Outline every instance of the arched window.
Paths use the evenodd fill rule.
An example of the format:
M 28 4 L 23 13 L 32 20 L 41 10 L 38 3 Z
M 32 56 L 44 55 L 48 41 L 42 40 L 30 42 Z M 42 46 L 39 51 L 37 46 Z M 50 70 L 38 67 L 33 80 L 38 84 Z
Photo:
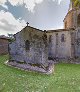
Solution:
M 25 42 L 25 46 L 26 50 L 30 50 L 30 44 L 29 40 L 26 40 Z
M 77 25 L 80 26 L 80 13 L 77 18 Z
M 65 42 L 65 35 L 63 33 L 61 36 L 61 42 Z

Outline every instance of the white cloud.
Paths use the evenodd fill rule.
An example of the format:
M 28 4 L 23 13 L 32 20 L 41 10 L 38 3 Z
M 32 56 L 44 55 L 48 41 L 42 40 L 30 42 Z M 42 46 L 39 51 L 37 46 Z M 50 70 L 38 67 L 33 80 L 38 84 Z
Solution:
M 38 4 L 42 2 L 44 0 L 8 0 L 11 4 L 12 5 L 14 6 L 21 5 L 24 3 L 26 8 L 28 8 L 29 11 L 33 12 L 34 6 L 35 8 L 35 4 Z
M 8 9 L 7 5 L 5 5 L 5 4 L 7 0 L 0 0 L 0 5 L 6 9 Z
M 15 33 L 19 31 L 25 26 L 26 26 L 26 22 L 23 20 L 19 19 L 15 19 L 15 18 L 10 12 L 6 12 L 2 10 L 1 12 L 0 10 L 0 30 L 2 31 L 0 33 L 4 32 L 3 33 L 11 32 L 9 33 Z
M 25 4 L 25 8 L 28 8 L 29 11 L 33 12 L 34 10 L 35 5 L 40 3 L 44 0 L 8 0 L 11 4 L 11 5 L 16 6 Z M 6 2 L 8 1 L 6 0 L 0 0 L 0 6 L 1 4 L 4 8 L 8 9 L 9 8 L 5 5 L 5 1 Z M 59 5 L 60 3 L 60 2 L 63 0 L 58 0 Z M 54 1 L 56 0 L 52 0 Z
M 28 8 L 29 11 L 33 12 L 35 5 L 40 3 L 44 0 L 8 0 L 11 4 L 12 5 L 14 6 L 23 5 L 23 2 L 25 4 L 25 8 Z M 8 9 L 8 8 L 5 4 L 6 1 L 7 3 L 7 0 L 0 0 L 0 6 L 1 4 L 4 8 Z
M 1 6 L 8 10 L 8 6 L 4 4 L 1 5 Z
M 58 4 L 62 3 L 60 2 L 64 0 L 58 0 Z M 57 0 L 52 0 L 55 1 Z
M 11 5 L 15 6 L 18 5 L 22 5 L 24 1 L 25 0 L 8 0 L 11 4 Z
M 8 0 L 0 0 L 0 4 L 6 4 L 4 3 Z
M 59 5 L 61 2 L 62 1 L 64 0 L 58 0 Z

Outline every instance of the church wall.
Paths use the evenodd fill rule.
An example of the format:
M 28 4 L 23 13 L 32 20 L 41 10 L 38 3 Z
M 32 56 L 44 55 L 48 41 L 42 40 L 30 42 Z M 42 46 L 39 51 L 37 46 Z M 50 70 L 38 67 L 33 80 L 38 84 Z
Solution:
M 64 29 L 73 28 L 73 12 L 71 10 L 66 16 L 64 20 Z
M 33 63 L 35 64 L 39 63 L 37 64 L 43 64 L 44 66 L 44 63 L 46 67 L 48 63 L 47 64 L 48 60 L 48 49 L 47 45 L 48 46 L 47 42 L 47 38 L 46 33 L 34 28 L 28 27 L 25 28 L 20 32 L 16 34 L 15 35 L 15 41 L 13 42 L 9 45 L 10 51 L 9 50 L 10 56 L 10 60 L 13 60 L 19 62 Z
M 58 43 L 57 56 L 60 58 L 70 58 L 71 56 L 71 39 L 70 32 L 68 31 L 64 32 L 63 30 L 63 32 L 59 32 L 58 35 Z M 64 41 L 62 43 L 61 39 L 61 35 L 63 35 L 64 33 Z
M 80 9 L 79 8 L 75 8 L 75 9 L 69 11 L 65 17 L 64 20 L 64 27 L 65 29 L 74 28 L 80 27 L 80 21 L 78 25 L 79 18 L 78 20 L 78 16 L 80 13 Z
M 50 32 L 50 33 L 47 33 L 47 36 L 48 36 L 48 40 L 50 35 L 52 35 L 52 44 L 50 48 L 50 44 L 49 44 L 49 53 L 51 54 L 49 56 L 53 57 L 54 58 L 58 57 L 58 58 L 71 58 L 71 36 L 69 31 L 61 31 L 61 32 Z M 64 35 L 64 41 L 63 42 L 61 40 L 61 36 Z M 48 42 L 49 42 L 49 41 Z M 50 49 L 51 48 L 51 49 Z
M 80 57 L 80 28 L 77 28 L 76 30 L 75 43 L 75 55 L 76 57 Z
M 79 22 L 80 18 L 80 17 L 78 17 L 80 14 L 80 9 L 77 9 L 74 13 L 75 18 L 74 16 L 75 22 L 75 24 L 76 28 L 80 27 L 80 20 Z
M 48 56 L 52 58 L 55 58 L 56 56 L 56 37 L 55 33 L 47 33 L 48 41 Z M 51 41 L 49 41 L 49 37 L 52 36 Z
M 78 25 L 79 18 L 78 20 L 78 16 L 80 13 L 80 9 L 76 9 L 72 11 L 73 13 L 72 18 L 73 16 L 73 20 L 72 25 L 73 23 L 73 28 L 76 28 L 80 26 L 80 22 Z

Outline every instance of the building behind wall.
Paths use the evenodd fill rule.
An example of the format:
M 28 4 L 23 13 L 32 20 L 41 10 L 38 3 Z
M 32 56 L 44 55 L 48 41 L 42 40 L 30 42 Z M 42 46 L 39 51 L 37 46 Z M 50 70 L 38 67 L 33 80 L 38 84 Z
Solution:
M 4 36 L 0 36 L 0 55 L 3 55 L 8 54 L 8 50 L 9 38 L 8 38 Z
M 50 58 L 54 58 L 52 59 L 56 58 L 63 59 L 70 58 L 74 57 L 73 56 L 72 50 L 73 51 L 71 43 L 72 39 L 71 38 L 71 33 L 75 31 L 72 29 L 60 29 L 58 30 L 48 30 L 47 33 L 48 39 L 49 49 L 48 53 L 49 52 L 48 54 Z

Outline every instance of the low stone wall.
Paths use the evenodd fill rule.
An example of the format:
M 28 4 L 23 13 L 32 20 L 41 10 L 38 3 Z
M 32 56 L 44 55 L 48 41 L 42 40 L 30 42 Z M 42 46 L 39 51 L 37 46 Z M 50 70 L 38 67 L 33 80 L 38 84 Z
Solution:
M 33 71 L 40 72 L 46 74 L 52 74 L 54 71 L 54 65 L 51 61 L 51 64 L 49 60 L 49 63 L 48 65 L 50 65 L 45 69 L 41 67 L 36 66 L 32 66 L 29 64 L 21 64 L 14 61 L 15 62 L 11 61 L 6 61 L 5 63 L 6 65 L 14 67 L 22 70 Z

